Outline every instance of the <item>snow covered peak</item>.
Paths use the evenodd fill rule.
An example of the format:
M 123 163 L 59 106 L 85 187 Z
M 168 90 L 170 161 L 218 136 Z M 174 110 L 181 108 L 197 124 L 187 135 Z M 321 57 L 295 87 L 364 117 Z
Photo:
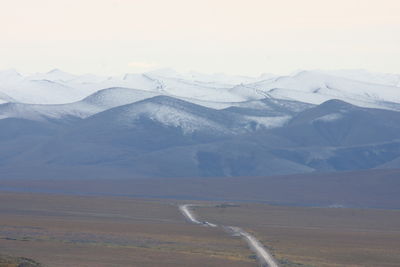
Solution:
M 63 73 L 60 69 L 56 68 L 54 69 L 53 69 L 47 72 L 47 74 L 52 74 Z
M 168 96 L 156 96 L 151 98 L 111 109 L 95 115 L 90 119 L 98 121 L 103 120 L 110 121 L 119 126 L 123 125 L 126 127 L 135 127 L 147 124 L 145 121 L 151 121 L 168 127 L 179 128 L 185 134 L 191 134 L 195 132 L 208 132 L 215 134 L 228 134 L 232 131 L 227 127 L 232 119 L 223 112 L 207 108 Z
M 79 76 L 62 71 L 59 69 L 54 69 L 44 73 L 37 73 L 27 76 L 26 78 L 30 80 L 46 80 L 60 82 L 67 82 L 75 79 Z
M 1 78 L 6 77 L 21 77 L 22 75 L 14 69 L 9 69 L 1 71 L 0 72 L 0 76 Z
M 176 78 L 181 78 L 184 76 L 182 75 L 173 69 L 171 68 L 162 68 L 152 71 L 146 72 L 145 74 L 157 76 L 163 77 Z
M 134 89 L 117 87 L 113 87 L 115 88 L 110 88 L 101 90 L 85 98 L 82 102 L 89 103 L 98 106 L 110 108 L 127 104 L 140 101 L 149 98 L 160 95 L 154 92 Z
M 267 96 L 273 98 L 293 100 L 315 104 L 320 104 L 331 99 L 339 99 L 357 105 L 367 107 L 386 108 L 390 110 L 393 106 L 387 102 L 400 103 L 400 87 L 369 83 L 331 75 L 317 71 L 302 71 L 290 76 L 284 76 L 273 79 L 246 85 L 248 87 L 263 93 Z
M 373 73 L 367 70 L 363 69 L 346 69 L 344 70 L 315 70 L 318 72 L 334 76 L 341 77 L 353 80 L 369 83 L 385 85 L 392 86 L 400 87 L 400 74 L 378 73 Z
M 8 86 L 12 84 L 16 84 L 22 81 L 23 80 L 23 76 L 18 72 L 14 69 L 10 69 L 8 70 L 0 71 L 0 88 L 5 87 L 3 86 Z
M 170 69 L 165 69 L 139 74 L 126 74 L 121 76 L 105 77 L 87 74 L 83 75 L 75 75 L 64 72 L 57 68 L 49 72 L 23 76 L 14 70 L 0 72 L 0 103 L 9 102 L 15 102 L 35 104 L 64 104 L 78 101 L 103 89 L 110 88 L 116 88 L 137 89 L 142 91 L 151 92 L 149 96 L 166 95 L 188 100 L 194 103 L 204 104 L 216 103 L 220 106 L 228 106 L 234 103 L 265 99 L 266 98 L 297 101 L 313 104 L 320 104 L 331 99 L 339 99 L 360 106 L 400 110 L 400 75 L 390 74 L 374 74 L 363 70 L 315 71 L 300 71 L 287 76 L 278 76 L 270 74 L 264 74 L 258 77 L 250 77 L 237 75 L 215 74 L 202 74 L 197 72 L 179 73 Z M 121 98 L 118 90 L 114 90 L 116 100 Z
M 16 102 L 16 101 L 7 95 L 5 94 L 0 92 L 0 104 L 11 102 Z

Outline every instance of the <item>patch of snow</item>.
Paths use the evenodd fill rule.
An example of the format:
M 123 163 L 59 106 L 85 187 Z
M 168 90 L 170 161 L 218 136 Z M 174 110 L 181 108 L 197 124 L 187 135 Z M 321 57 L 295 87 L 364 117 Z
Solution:
M 369 83 L 400 87 L 400 74 L 380 73 L 373 73 L 366 70 L 360 69 L 346 69 L 344 70 L 315 70 L 317 72 L 333 76 L 341 77 L 349 79 Z
M 285 116 L 271 117 L 251 116 L 244 116 L 244 118 L 251 122 L 255 122 L 257 124 L 256 129 L 259 129 L 260 127 L 265 128 L 274 128 L 282 126 L 287 122 L 290 120 L 291 116 Z
M 111 77 L 103 77 L 89 74 L 83 75 L 74 75 L 56 69 L 46 73 L 40 73 L 24 76 L 14 70 L 0 71 L 0 103 L 15 102 L 33 104 L 65 104 L 79 101 L 105 88 L 121 87 L 146 91 L 153 95 L 166 95 L 181 99 L 207 107 L 219 109 L 230 107 L 257 104 L 257 100 L 271 99 L 298 101 L 311 104 L 320 104 L 331 99 L 338 99 L 359 106 L 400 110 L 400 75 L 390 74 L 375 74 L 360 70 L 340 71 L 301 71 L 289 76 L 278 76 L 267 74 L 258 77 L 218 74 L 201 74 L 196 72 L 178 73 L 172 70 L 162 70 L 139 74 L 128 74 Z M 127 103 L 117 95 L 106 100 L 111 102 L 104 105 L 115 105 Z
M 365 107 L 373 107 L 391 109 L 385 102 L 391 102 L 400 103 L 400 88 L 398 87 L 352 80 L 347 78 L 333 76 L 318 72 L 312 71 L 303 71 L 291 76 L 284 76 L 274 79 L 246 85 L 248 87 L 252 87 L 257 90 L 272 98 L 295 100 L 308 103 L 319 104 L 331 99 L 339 99 L 357 105 Z
M 117 118 L 121 124 L 131 125 L 141 118 L 145 117 L 158 122 L 166 126 L 177 127 L 181 128 L 184 134 L 189 134 L 198 131 L 210 130 L 218 132 L 230 133 L 230 131 L 219 124 L 211 120 L 204 117 L 198 116 L 192 113 L 174 106 L 150 102 L 144 102 L 132 105 L 124 109 L 124 112 L 120 114 Z
M 343 116 L 341 113 L 332 113 L 330 114 L 325 115 L 313 120 L 314 121 L 330 122 L 338 120 L 344 117 Z

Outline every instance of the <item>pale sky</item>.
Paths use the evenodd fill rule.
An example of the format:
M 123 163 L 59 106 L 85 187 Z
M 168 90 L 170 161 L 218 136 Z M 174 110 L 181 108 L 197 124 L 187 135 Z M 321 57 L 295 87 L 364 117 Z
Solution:
M 0 0 L 0 69 L 14 68 L 22 72 L 41 72 L 56 68 L 75 73 L 118 74 L 130 72 L 141 72 L 159 68 L 173 68 L 179 71 L 197 71 L 207 73 L 223 72 L 232 74 L 255 75 L 262 73 L 287 73 L 300 69 L 338 69 L 359 68 L 383 72 L 400 73 L 400 0 L 186 0 Z

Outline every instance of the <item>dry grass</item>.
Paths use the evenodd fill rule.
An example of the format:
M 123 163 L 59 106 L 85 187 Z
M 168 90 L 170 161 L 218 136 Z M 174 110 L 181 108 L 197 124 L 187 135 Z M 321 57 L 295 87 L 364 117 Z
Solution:
M 244 242 L 239 238 L 231 237 L 219 229 L 207 228 L 189 224 L 183 219 L 177 208 L 177 202 L 170 200 L 146 200 L 118 197 L 93 197 L 11 193 L 0 193 L 0 254 L 31 258 L 48 266 L 176 266 L 257 266 L 256 261 Z M 196 212 L 205 220 L 221 224 L 239 226 L 254 234 L 265 245 L 272 251 L 283 267 L 378 267 L 400 266 L 400 211 L 382 210 L 289 207 L 242 203 L 237 206 L 217 207 L 212 203 L 206 203 L 210 207 L 196 207 Z
M 222 231 L 188 224 L 182 217 L 177 208 L 176 203 L 165 201 L 149 201 L 127 198 L 62 196 L 37 194 L 0 193 L 0 253 L 8 255 L 31 258 L 47 266 L 97 266 L 254 266 L 255 262 L 245 244 L 239 239 L 235 239 L 225 235 Z
M 364 209 L 308 208 L 300 207 L 285 207 L 254 204 L 242 204 L 238 207 L 205 207 L 197 208 L 197 212 L 203 217 L 210 221 L 228 225 L 235 225 L 240 226 L 255 234 L 275 255 L 283 266 L 300 266 L 333 267 L 343 266 L 350 267 L 388 267 L 400 266 L 400 211 Z
M 2 255 L 0 255 L 0 267 L 42 267 L 42 265 L 30 259 L 17 257 L 13 257 Z

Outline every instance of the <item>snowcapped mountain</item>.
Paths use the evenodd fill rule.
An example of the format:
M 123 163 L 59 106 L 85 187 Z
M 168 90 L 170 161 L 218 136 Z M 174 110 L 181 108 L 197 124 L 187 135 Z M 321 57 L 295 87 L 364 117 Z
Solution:
M 11 102 L 11 103 L 0 104 L 0 119 L 9 118 L 21 118 L 33 120 L 60 119 L 70 117 L 84 118 L 114 107 L 131 103 L 159 95 L 150 91 L 146 91 L 123 88 L 110 88 L 98 91 L 80 101 L 66 104 L 28 104 Z
M 117 174 L 151 176 L 223 176 L 279 174 L 321 171 L 336 171 L 354 169 L 398 167 L 400 155 L 400 93 L 399 74 L 375 74 L 360 70 L 338 71 L 303 71 L 287 76 L 265 74 L 258 77 L 233 76 L 222 74 L 179 73 L 168 69 L 139 74 L 128 74 L 112 77 L 104 77 L 93 75 L 73 75 L 56 69 L 46 73 L 23 75 L 13 70 L 0 72 L 0 171 L 13 177 L 30 175 L 33 167 L 39 175 L 45 175 L 48 170 L 72 170 L 79 175 L 82 167 L 86 175 L 98 176 L 98 168 Z
M 103 77 L 92 75 L 72 75 L 56 69 L 46 73 L 40 73 L 24 76 L 13 70 L 0 72 L 0 101 L 36 104 L 64 104 L 78 101 L 102 89 L 117 87 L 136 89 L 196 101 L 221 102 L 240 102 L 261 99 L 268 97 L 298 101 L 314 104 L 319 104 L 330 99 L 338 99 L 364 107 L 376 107 L 390 109 L 397 109 L 400 102 L 400 75 L 390 74 L 374 74 L 360 70 L 338 71 L 302 71 L 289 76 L 279 76 L 266 74 L 256 77 L 232 76 L 221 74 L 206 75 L 192 72 L 183 74 L 177 73 L 171 70 L 163 70 L 140 74 L 127 74 L 115 77 Z
M 247 86 L 265 94 L 266 95 L 273 98 L 295 100 L 315 104 L 319 104 L 331 99 L 339 99 L 359 106 L 392 109 L 399 110 L 400 96 L 400 87 L 372 83 L 340 77 L 314 71 L 303 71 L 291 76 L 285 76 L 248 85 Z
M 369 83 L 385 85 L 392 86 L 400 87 L 400 74 L 378 73 L 373 73 L 366 70 L 358 69 L 360 70 L 333 70 L 329 71 L 317 70 L 317 72 L 327 74 L 333 76 L 341 77 L 353 80 Z

